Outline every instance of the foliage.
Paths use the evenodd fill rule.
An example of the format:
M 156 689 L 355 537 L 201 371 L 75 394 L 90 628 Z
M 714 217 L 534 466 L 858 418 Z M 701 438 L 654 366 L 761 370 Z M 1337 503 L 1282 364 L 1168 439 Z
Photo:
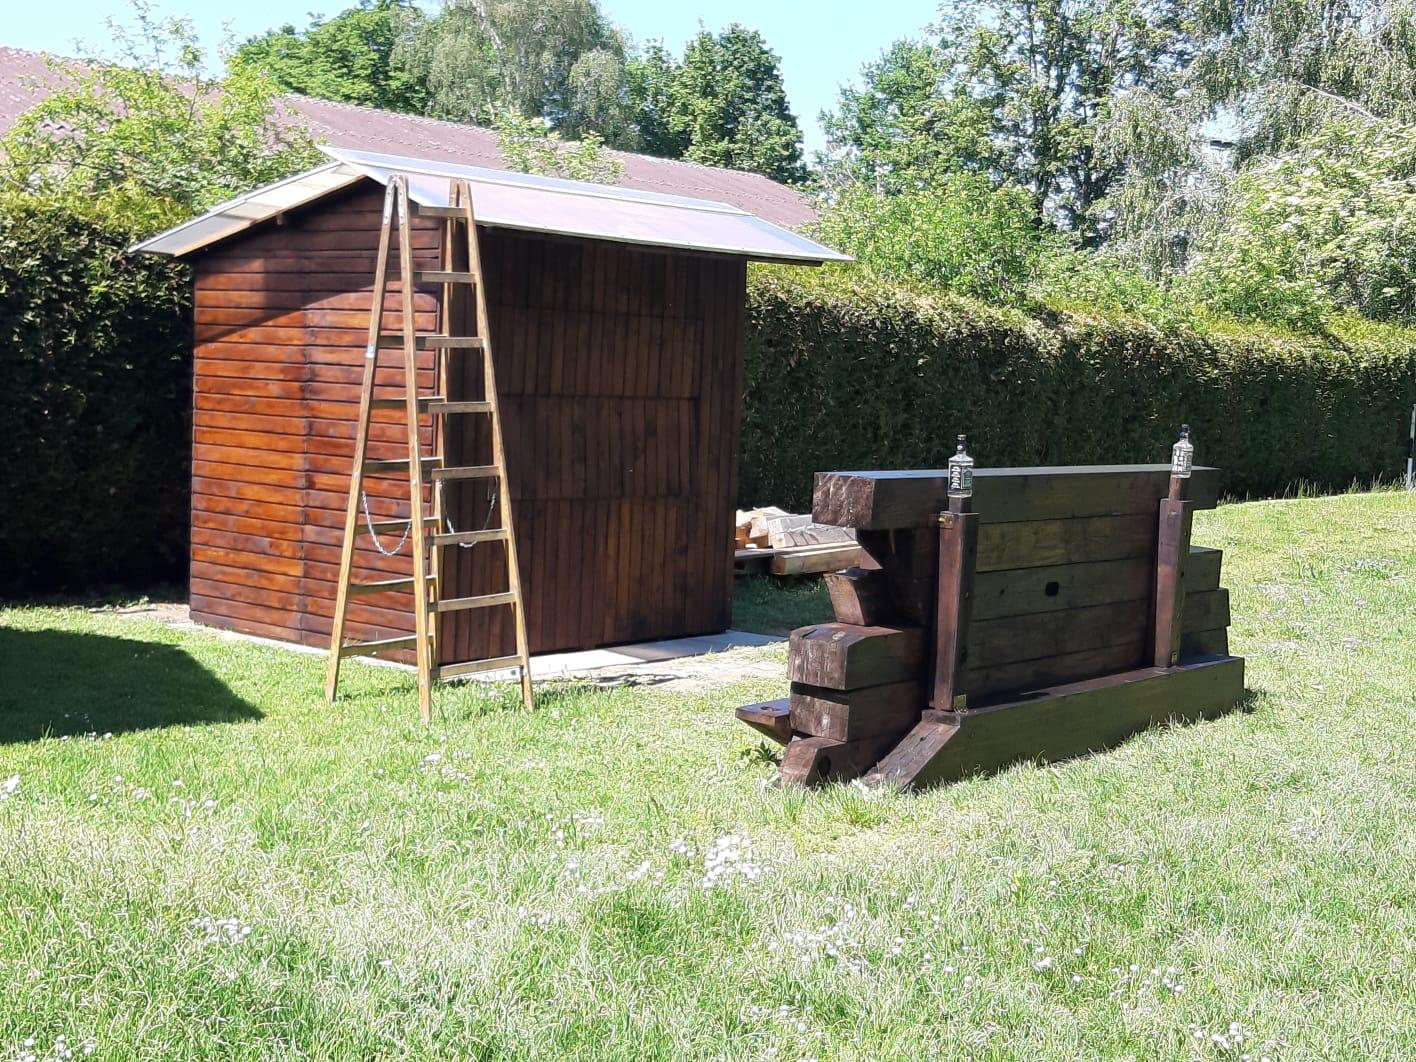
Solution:
M 422 112 L 426 102 L 425 86 L 398 61 L 400 49 L 422 21 L 422 12 L 411 0 L 359 0 L 358 4 L 329 19 L 314 17 L 302 31 L 289 24 L 245 41 L 231 59 L 231 70 L 251 69 L 265 75 L 282 88 L 305 95 L 406 112 Z
M 735 23 L 717 35 L 702 29 L 686 46 L 683 59 L 676 63 L 659 45 L 651 45 L 641 58 L 631 63 L 630 81 L 631 96 L 639 114 L 642 142 L 646 150 L 707 164 L 757 172 L 788 183 L 804 181 L 800 129 L 788 106 L 778 56 L 771 51 L 760 34 Z
M 220 201 L 296 172 L 320 157 L 308 136 L 280 122 L 274 111 L 277 86 L 252 70 L 239 70 L 220 82 L 203 75 L 207 57 L 186 20 L 155 18 L 148 6 L 136 3 L 137 25 L 133 30 L 111 23 L 116 61 L 63 68 L 66 84 L 22 116 L 0 144 L 5 197 L 34 197 L 64 204 L 76 214 L 144 234 L 186 219 Z
M 426 113 L 435 117 L 490 125 L 504 111 L 546 119 L 550 127 L 573 139 L 593 130 L 611 144 L 630 146 L 633 130 L 628 108 L 624 67 L 625 41 L 604 16 L 595 0 L 447 0 L 440 11 L 419 23 L 400 59 L 409 74 L 426 85 Z
M 556 131 L 548 131 L 541 122 L 507 112 L 497 116 L 495 126 L 504 164 L 514 171 L 608 184 L 615 183 L 622 171 L 622 163 L 606 153 L 602 140 L 594 133 L 588 133 L 578 142 L 564 143 Z
M 1098 155 L 1093 144 L 1099 122 L 1116 92 L 1166 82 L 1185 48 L 1173 3 L 1136 0 L 971 0 L 942 7 L 932 43 L 900 43 L 864 70 L 865 88 L 843 90 L 839 114 L 828 117 L 828 166 L 834 157 L 846 176 L 871 181 L 882 176 L 889 190 L 918 181 L 935 181 L 945 170 L 963 167 L 1016 183 L 1031 192 L 1039 216 L 1055 219 L 1090 243 L 1101 239 L 1104 226 L 1096 208 L 1115 177 L 1115 167 Z
M 825 243 L 854 256 L 858 261 L 886 277 L 919 286 L 1001 302 L 1017 302 L 1034 279 L 1049 240 L 1035 222 L 1030 195 L 1014 185 L 996 189 L 982 175 L 958 174 L 942 178 L 923 190 L 885 197 L 859 185 L 842 190 L 827 208 L 813 233 Z
M 936 43 L 902 40 L 889 47 L 880 58 L 862 68 L 862 86 L 846 85 L 839 92 L 838 110 L 821 114 L 828 147 L 820 161 L 824 174 L 834 185 L 858 181 L 880 192 L 897 194 L 922 188 L 940 176 L 961 171 L 990 172 L 993 151 L 986 112 L 969 94 L 966 87 L 950 78 L 950 59 Z
M 980 462 L 997 466 L 1162 460 L 1181 421 L 1193 425 L 1201 459 L 1227 469 L 1229 489 L 1242 496 L 1279 494 L 1301 480 L 1330 488 L 1393 473 L 1403 462 L 1406 422 L 1416 395 L 1416 334 L 1395 328 L 1327 339 L 1218 326 L 1165 328 L 1122 314 L 1043 308 L 1031 315 L 949 297 L 931 297 L 893 288 L 862 272 L 830 267 L 812 272 L 761 268 L 750 283 L 740 497 L 746 505 L 766 499 L 790 508 L 808 505 L 813 472 L 824 469 L 938 467 L 948 458 L 954 433 L 968 431 Z
M 1316 328 L 1338 308 L 1353 309 L 1374 320 L 1416 321 L 1416 126 L 1383 125 L 1356 131 L 1345 125 L 1329 123 L 1278 157 L 1259 156 L 1238 175 L 1219 226 L 1202 247 L 1186 279 L 1187 289 L 1216 309 L 1238 316 Z
M 0 594 L 19 594 L 55 589 L 145 585 L 180 576 L 185 569 L 190 445 L 190 297 L 186 269 L 158 257 L 126 255 L 127 227 L 102 225 L 77 217 L 67 206 L 11 201 L 0 213 L 0 417 L 0 497 L 6 498 L 4 519 L 0 521 Z

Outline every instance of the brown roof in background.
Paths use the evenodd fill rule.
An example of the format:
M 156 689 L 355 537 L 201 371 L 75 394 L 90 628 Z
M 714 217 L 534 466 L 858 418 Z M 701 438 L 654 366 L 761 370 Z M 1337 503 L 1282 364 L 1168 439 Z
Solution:
M 421 117 L 291 94 L 282 97 L 288 112 L 281 119 L 303 127 L 317 140 L 341 147 L 505 170 L 495 132 L 482 127 Z M 761 175 L 620 151 L 607 152 L 623 166 L 616 184 L 628 188 L 727 202 L 780 226 L 795 228 L 814 220 L 816 215 L 805 195 Z M 0 135 L 9 129 L 24 111 L 35 105 L 61 82 L 63 74 L 53 69 L 42 53 L 0 46 Z M 60 64 L 77 60 L 59 59 Z

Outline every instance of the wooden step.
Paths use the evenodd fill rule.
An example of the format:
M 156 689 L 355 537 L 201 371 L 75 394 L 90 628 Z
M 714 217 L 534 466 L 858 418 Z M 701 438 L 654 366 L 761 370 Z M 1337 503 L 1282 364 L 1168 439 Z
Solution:
M 359 596 L 395 592 L 411 592 L 414 588 L 414 578 L 406 577 L 363 583 L 350 582 L 348 593 L 352 596 Z M 435 584 L 432 576 L 426 576 L 425 581 L 429 588 Z
M 365 460 L 363 470 L 366 474 L 388 472 L 405 471 L 409 470 L 409 459 L 404 458 L 400 459 L 374 460 Z M 435 466 L 443 459 L 439 456 L 426 456 L 421 459 L 424 470 L 441 471 Z
M 341 646 L 339 652 L 340 657 L 357 656 L 371 656 L 389 652 L 415 649 L 417 641 L 416 636 L 407 636 L 367 642 L 347 643 Z
M 498 593 L 440 600 L 429 604 L 430 611 L 442 613 L 472 609 L 486 608 L 516 603 L 516 596 L 510 592 Z
M 427 411 L 434 415 L 492 413 L 492 403 L 488 401 L 455 401 L 433 400 L 427 405 Z
M 475 284 L 477 280 L 477 273 L 468 271 L 424 270 L 415 270 L 412 275 L 414 284 L 449 283 L 456 283 Z
M 403 411 L 406 407 L 406 398 L 401 397 L 397 398 L 373 399 L 370 404 L 372 410 L 392 410 Z M 427 412 L 429 407 L 436 399 L 429 397 L 421 397 L 416 400 L 419 412 Z
M 497 467 L 492 465 L 489 466 L 474 466 L 440 467 L 431 470 L 431 477 L 435 480 L 455 480 L 497 478 L 499 474 Z
M 416 350 L 449 349 L 482 349 L 483 342 L 480 336 L 457 336 L 435 333 L 421 333 L 414 336 Z M 380 334 L 379 346 L 385 348 L 399 348 L 403 346 L 404 338 L 402 332 L 384 332 Z
M 483 542 L 508 540 L 508 532 L 503 528 L 445 533 L 437 533 L 431 536 L 431 541 L 434 546 L 473 544 Z
M 409 199 L 410 215 L 437 218 L 449 218 L 457 220 L 465 220 L 468 215 L 468 208 L 464 206 L 457 206 L 425 205 Z
M 491 671 L 520 667 L 521 661 L 517 655 L 443 665 L 434 670 L 434 676 L 438 679 L 442 680 Z
M 410 525 L 410 521 L 406 519 L 394 520 L 372 521 L 373 533 L 381 535 L 386 534 L 400 534 Z M 425 530 L 435 530 L 438 525 L 438 520 L 434 517 L 424 517 L 424 524 Z M 362 523 L 358 527 L 358 531 L 367 532 L 368 524 Z

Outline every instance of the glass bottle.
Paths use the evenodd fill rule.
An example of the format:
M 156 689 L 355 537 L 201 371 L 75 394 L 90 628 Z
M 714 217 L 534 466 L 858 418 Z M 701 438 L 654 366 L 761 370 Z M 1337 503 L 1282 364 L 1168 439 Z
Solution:
M 1189 428 L 1188 424 L 1182 424 L 1178 441 L 1173 446 L 1172 453 L 1171 476 L 1178 478 L 1189 478 L 1192 472 L 1194 448 L 1189 438 Z
M 966 498 L 972 496 L 972 484 L 974 465 L 974 460 L 966 451 L 966 435 L 960 434 L 958 438 L 957 450 L 948 463 L 948 486 L 947 493 L 949 497 Z

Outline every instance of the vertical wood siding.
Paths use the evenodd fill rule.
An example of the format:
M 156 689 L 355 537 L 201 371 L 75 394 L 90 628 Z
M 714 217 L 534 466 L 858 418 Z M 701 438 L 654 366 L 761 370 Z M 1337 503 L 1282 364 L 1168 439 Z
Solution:
M 730 621 L 732 517 L 741 372 L 745 265 L 731 259 L 656 253 L 603 242 L 544 239 L 493 229 L 482 236 L 532 650 L 542 652 L 722 630 Z M 191 600 L 198 621 L 318 646 L 328 644 L 382 191 L 365 190 L 224 245 L 196 261 L 196 349 Z M 440 619 L 440 656 L 447 661 L 512 651 L 506 609 L 448 614 Z M 449 595 L 504 589 L 501 545 L 444 550 Z M 411 596 L 351 602 L 350 638 L 391 637 L 411 630 Z M 449 512 L 458 530 L 483 527 L 490 515 L 485 483 L 448 485 Z M 453 418 L 449 450 L 462 463 L 484 463 L 491 451 L 477 418 Z M 406 486 L 400 477 L 378 477 L 367 484 L 375 520 L 407 516 Z M 408 546 L 395 558 L 383 557 L 360 535 L 357 579 L 409 574 Z M 397 413 L 375 413 L 374 457 L 404 456 Z M 414 236 L 420 267 L 433 267 L 439 250 L 436 225 L 424 222 Z M 390 351 L 379 374 L 380 397 L 397 395 L 402 375 Z M 457 371 L 450 378 L 455 397 L 481 397 L 479 373 Z M 418 328 L 437 326 L 434 297 L 418 294 Z M 401 328 L 396 295 L 385 304 L 385 328 Z M 422 385 L 431 386 L 431 357 L 423 360 Z

